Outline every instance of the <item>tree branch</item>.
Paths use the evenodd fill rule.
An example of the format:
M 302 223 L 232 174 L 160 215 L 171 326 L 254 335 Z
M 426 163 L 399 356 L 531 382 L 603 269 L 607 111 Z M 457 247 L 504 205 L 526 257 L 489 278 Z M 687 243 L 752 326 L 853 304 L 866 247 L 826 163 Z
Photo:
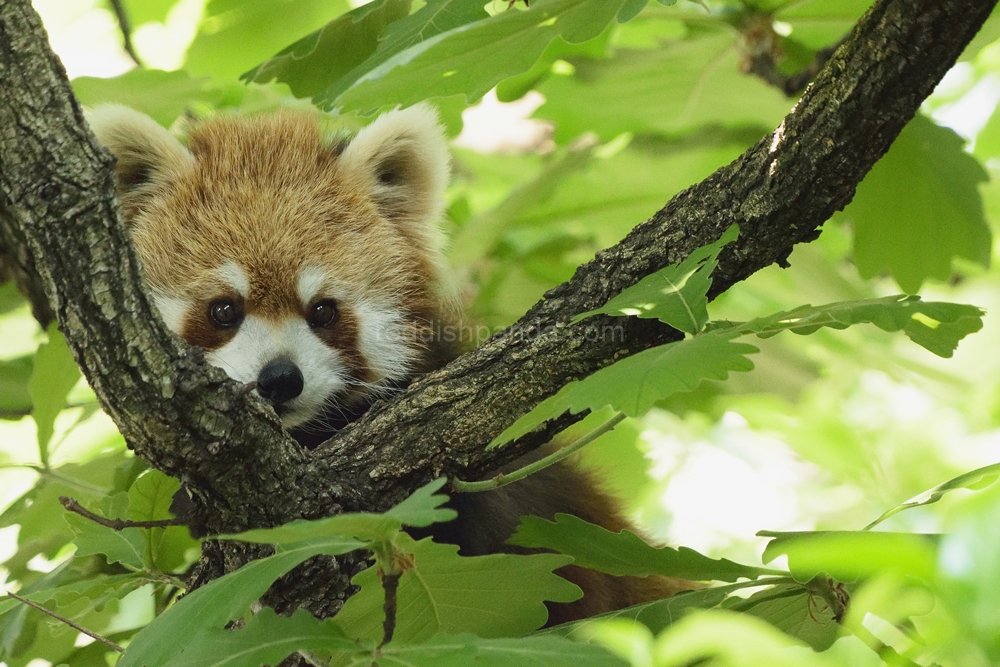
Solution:
M 100 525 L 120 532 L 126 528 L 144 528 L 148 529 L 187 525 L 183 520 L 176 518 L 163 520 L 141 521 L 134 521 L 117 518 L 113 519 L 108 519 L 90 511 L 80 505 L 75 499 L 60 495 L 59 501 L 66 510 L 80 515 Z
M 7 592 L 6 597 L 16 600 L 45 614 L 57 620 L 103 644 L 109 648 L 119 653 L 123 653 L 124 649 L 114 642 L 92 631 L 77 624 L 71 620 L 32 601 L 12 593 Z
M 161 470 L 181 478 L 201 508 L 206 531 L 229 532 L 351 510 L 382 510 L 396 503 L 416 487 L 441 474 L 474 480 L 537 446 L 576 417 L 566 417 L 510 446 L 486 452 L 483 446 L 518 417 L 572 379 L 582 377 L 622 357 L 681 336 L 670 328 L 647 320 L 595 318 L 570 326 L 573 315 L 593 309 L 654 270 L 682 260 L 694 249 L 718 238 L 732 222 L 741 224 L 741 239 L 722 253 L 713 286 L 714 296 L 772 262 L 784 263 L 796 243 L 814 240 L 821 224 L 850 201 L 858 183 L 888 147 L 988 16 L 996 0 L 879 0 L 861 20 L 780 127 L 731 164 L 677 196 L 618 245 L 604 251 L 530 310 L 519 322 L 440 371 L 420 379 L 393 401 L 377 406 L 313 453 L 303 451 L 282 429 L 273 412 L 165 329 L 142 289 L 139 270 L 115 202 L 112 158 L 94 142 L 28 0 L 0 0 L 0 217 L 0 245 L 40 285 L 89 382 L 135 452 Z M 346 557 L 339 568 L 321 560 L 272 589 L 271 599 L 291 605 L 303 602 L 324 615 L 336 610 L 352 573 L 365 564 L 360 557 Z M 207 563 L 198 578 L 203 582 L 261 553 L 253 548 L 206 543 Z
M 123 48 L 136 65 L 141 68 L 144 66 L 135 49 L 132 40 L 132 29 L 128 14 L 121 0 L 110 0 L 110 4 L 116 17 L 123 40 Z

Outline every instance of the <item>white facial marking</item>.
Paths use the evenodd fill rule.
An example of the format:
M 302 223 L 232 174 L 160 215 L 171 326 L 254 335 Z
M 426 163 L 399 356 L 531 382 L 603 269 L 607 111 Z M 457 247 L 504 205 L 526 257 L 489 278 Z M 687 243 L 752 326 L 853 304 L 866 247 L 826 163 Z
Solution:
M 367 362 L 369 367 L 375 374 L 377 382 L 402 379 L 407 376 L 414 359 L 419 341 L 410 339 L 417 334 L 407 322 L 400 311 L 360 299 L 353 306 L 359 320 L 359 347 Z
M 239 294 L 245 298 L 248 296 L 250 287 L 249 278 L 244 270 L 237 264 L 230 260 L 218 267 L 215 272 L 219 279 L 234 288 Z
M 297 292 L 303 306 L 308 306 L 319 293 L 327 279 L 327 274 L 322 268 L 315 266 L 308 266 L 303 269 L 299 276 L 297 287 Z
M 327 346 L 314 335 L 303 319 L 289 319 L 276 323 L 266 321 L 250 314 L 245 319 L 233 339 L 221 348 L 206 353 L 206 361 L 222 369 L 235 380 L 245 383 L 255 381 L 265 365 L 279 358 L 287 358 L 297 365 L 303 376 L 304 385 L 301 395 L 283 404 L 281 418 L 283 424 L 287 429 L 301 424 L 318 415 L 329 397 L 346 389 L 347 370 L 337 351 Z
M 186 314 L 192 305 L 190 301 L 177 297 L 173 297 L 162 295 L 158 293 L 153 293 L 153 297 L 154 303 L 168 328 L 175 333 L 180 334 Z

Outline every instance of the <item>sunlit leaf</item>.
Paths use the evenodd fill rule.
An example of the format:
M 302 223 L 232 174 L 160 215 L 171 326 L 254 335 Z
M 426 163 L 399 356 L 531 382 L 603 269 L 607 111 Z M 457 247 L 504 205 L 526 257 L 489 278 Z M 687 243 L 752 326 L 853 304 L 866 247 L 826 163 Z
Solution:
M 916 577 L 928 581 L 933 577 L 937 557 L 936 536 L 903 533 L 847 531 L 785 532 L 760 531 L 757 535 L 774 538 L 766 547 L 762 559 L 766 563 L 781 555 L 787 555 L 790 570 L 799 581 L 807 581 L 819 574 L 825 573 L 840 581 L 852 581 L 887 571 Z
M 981 329 L 985 311 L 972 305 L 938 302 L 924 302 L 917 296 L 899 295 L 887 297 L 835 303 L 822 306 L 805 306 L 745 323 L 719 323 L 719 330 L 729 327 L 765 338 L 786 330 L 807 336 L 822 327 L 841 329 L 860 323 L 871 323 L 885 331 L 892 332 L 903 331 L 911 340 L 941 357 L 951 357 L 958 344 L 964 337 Z
M 681 331 L 692 334 L 698 333 L 708 320 L 707 303 L 707 293 L 711 286 L 711 275 L 718 264 L 718 255 L 724 246 L 736 240 L 739 230 L 738 225 L 731 225 L 716 242 L 696 249 L 680 264 L 672 265 L 651 274 L 611 299 L 601 308 L 578 315 L 573 319 L 574 323 L 595 314 L 622 315 L 632 315 L 642 318 L 656 318 Z

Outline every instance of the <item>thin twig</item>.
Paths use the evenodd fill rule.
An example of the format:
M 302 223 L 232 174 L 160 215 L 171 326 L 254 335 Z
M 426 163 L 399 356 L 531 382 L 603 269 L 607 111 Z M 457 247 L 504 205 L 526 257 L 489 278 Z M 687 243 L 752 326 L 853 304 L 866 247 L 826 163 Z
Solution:
M 401 574 L 387 574 L 383 573 L 381 577 L 382 584 L 384 591 L 384 609 L 383 638 L 379 648 L 383 647 L 389 643 L 393 637 L 396 624 L 397 606 L 397 591 Z
M 30 600 L 8 592 L 5 596 L 19 601 L 35 609 L 60 621 L 80 632 L 104 644 L 116 652 L 123 653 L 124 649 L 114 642 L 100 635 L 77 624 L 69 619 L 54 612 Z
M 453 490 L 460 493 L 489 491 L 517 481 L 550 466 L 555 463 L 564 459 L 613 429 L 627 417 L 624 413 L 618 412 L 615 416 L 593 431 L 581 437 L 572 443 L 541 459 L 508 474 L 501 474 L 489 480 L 474 482 L 467 482 L 456 479 L 452 480 L 451 485 Z
M 163 528 L 173 526 L 187 526 L 186 522 L 179 518 L 148 521 L 134 521 L 119 519 L 108 519 L 89 511 L 83 507 L 74 499 L 64 496 L 59 496 L 60 502 L 67 510 L 78 514 L 100 525 L 119 531 L 128 528 Z
M 123 38 L 123 48 L 138 67 L 143 68 L 144 65 L 138 56 L 134 48 L 131 37 L 131 27 L 129 19 L 121 0 L 110 0 L 110 4 L 116 16 Z

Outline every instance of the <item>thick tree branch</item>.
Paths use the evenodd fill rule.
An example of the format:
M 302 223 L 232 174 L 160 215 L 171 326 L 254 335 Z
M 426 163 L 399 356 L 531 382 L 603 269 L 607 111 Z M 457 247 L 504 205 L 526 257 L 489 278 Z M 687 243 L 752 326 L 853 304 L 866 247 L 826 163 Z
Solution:
M 502 455 L 482 449 L 499 431 L 571 379 L 584 376 L 620 357 L 661 342 L 680 338 L 677 332 L 645 322 L 591 318 L 573 327 L 567 324 L 575 314 L 596 308 L 649 273 L 686 257 L 693 249 L 717 239 L 731 223 L 740 223 L 739 241 L 722 253 L 711 293 L 716 295 L 765 266 L 786 260 L 794 244 L 816 238 L 818 226 L 852 200 L 856 186 L 908 122 L 993 9 L 993 0 L 976 2 L 928 0 L 882 0 L 866 14 L 780 127 L 736 160 L 702 182 L 677 195 L 650 220 L 636 227 L 623 241 L 580 268 L 571 280 L 551 291 L 516 324 L 440 372 L 427 376 L 390 404 L 379 406 L 319 450 L 319 465 L 326 464 L 333 479 L 359 494 L 341 501 L 348 507 L 369 507 L 375 497 L 383 508 L 401 499 L 401 491 L 440 472 L 471 480 L 544 440 L 548 433 Z M 624 326 L 624 342 L 604 336 L 588 342 L 587 327 Z
M 507 448 L 486 452 L 483 446 L 512 421 L 567 382 L 652 345 L 679 338 L 673 329 L 647 321 L 593 319 L 571 327 L 573 315 L 596 307 L 652 271 L 678 261 L 737 221 L 743 230 L 739 241 L 722 255 L 712 291 L 716 295 L 761 268 L 786 259 L 795 243 L 813 240 L 821 223 L 851 200 L 858 182 L 888 147 L 988 16 L 996 0 L 880 0 L 862 19 L 780 127 L 731 164 L 676 197 L 617 246 L 600 253 L 514 325 L 443 370 L 421 379 L 391 403 L 380 405 L 311 455 L 290 440 L 272 413 L 164 329 L 141 288 L 137 263 L 124 233 L 115 199 L 111 158 L 95 144 L 28 0 L 0 0 L 0 241 L 21 270 L 36 276 L 85 374 L 132 447 L 155 466 L 182 479 L 203 508 L 207 530 L 228 532 L 351 509 L 385 509 L 428 480 L 443 473 L 472 480 L 542 443 L 561 423 Z M 309 608 L 328 614 L 345 591 L 347 575 L 318 561 L 311 573 L 326 579 L 320 586 L 305 573 L 284 581 L 271 595 L 290 605 L 310 599 Z M 202 569 L 204 580 L 257 554 L 208 545 L 217 567 Z

